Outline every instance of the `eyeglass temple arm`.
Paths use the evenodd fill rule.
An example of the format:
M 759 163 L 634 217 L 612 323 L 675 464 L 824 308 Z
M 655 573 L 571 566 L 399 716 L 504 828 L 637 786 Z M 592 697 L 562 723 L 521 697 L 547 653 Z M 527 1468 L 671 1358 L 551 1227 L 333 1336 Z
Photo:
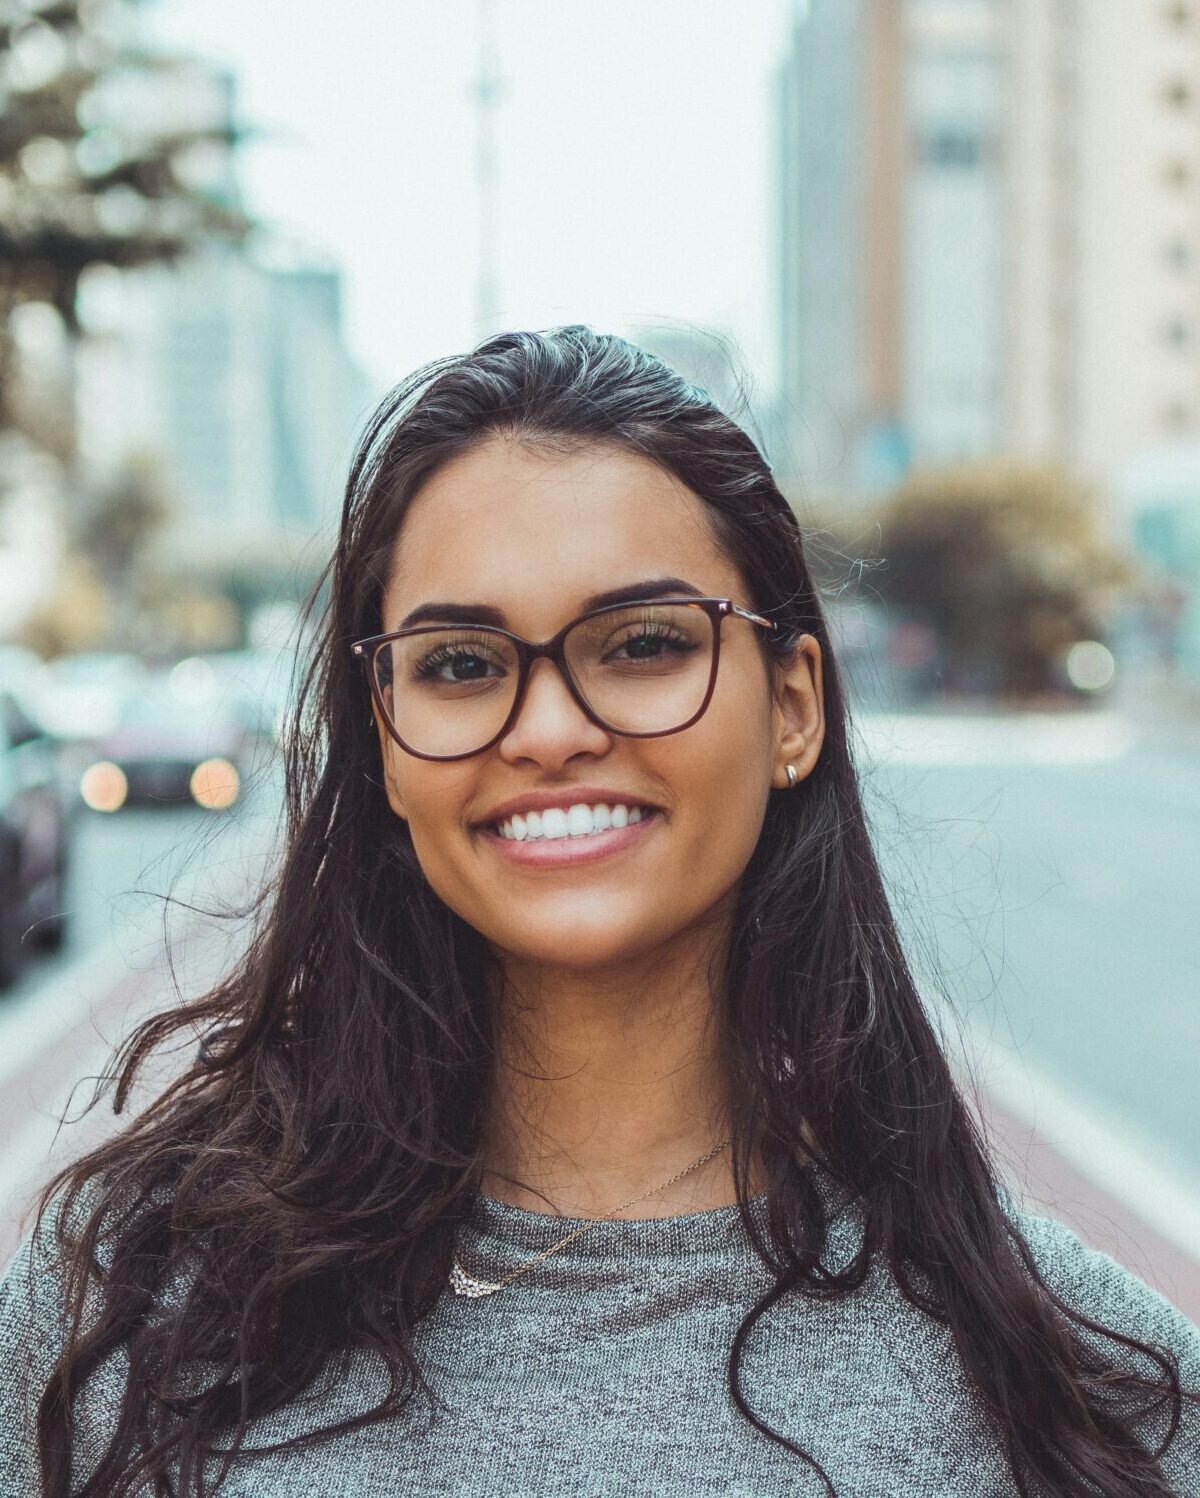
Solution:
M 762 616 L 749 611 L 731 603 L 726 611 L 754 623 L 765 627 L 774 633 L 778 628 L 776 623 Z

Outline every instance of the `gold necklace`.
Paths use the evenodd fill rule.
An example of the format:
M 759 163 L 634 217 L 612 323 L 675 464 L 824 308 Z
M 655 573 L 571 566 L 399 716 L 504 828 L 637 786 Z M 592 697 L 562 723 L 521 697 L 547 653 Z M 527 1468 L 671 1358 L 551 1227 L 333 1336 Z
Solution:
M 450 1277 L 450 1285 L 458 1296 L 477 1298 L 495 1293 L 580 1236 L 629 1207 L 660 1191 L 705 1164 L 729 1145 L 730 1140 L 726 1140 L 686 1168 L 658 1186 L 623 1204 L 573 1232 L 497 1282 L 490 1282 L 474 1278 L 465 1271 L 455 1255 Z

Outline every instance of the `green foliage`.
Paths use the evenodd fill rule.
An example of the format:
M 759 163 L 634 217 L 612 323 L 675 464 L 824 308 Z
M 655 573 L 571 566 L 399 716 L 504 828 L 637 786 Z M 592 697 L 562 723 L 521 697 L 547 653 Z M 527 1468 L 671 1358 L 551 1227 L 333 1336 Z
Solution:
M 138 0 L 0 0 L 0 436 L 8 435 L 8 450 L 53 455 L 62 470 L 58 499 L 66 548 L 58 590 L 30 626 L 42 649 L 85 648 L 101 643 L 135 644 L 147 598 L 161 580 L 153 546 L 170 508 L 153 467 L 134 455 L 108 485 L 96 492 L 77 454 L 73 351 L 80 334 L 80 283 L 95 266 L 122 270 L 176 260 L 211 239 L 241 241 L 252 228 L 240 206 L 231 161 L 240 134 L 233 121 L 230 79 L 201 61 L 148 49 Z M 47 320 L 65 340 L 53 359 L 26 358 L 30 325 L 45 331 Z M 0 455 L 0 505 L 13 481 L 13 466 Z M 167 603 L 155 638 L 173 634 Z M 224 615 L 209 635 L 230 633 Z M 169 606 L 190 594 L 176 585 Z
M 1072 642 L 1104 636 L 1107 620 L 1123 589 L 1135 581 L 1135 573 L 1118 548 L 1104 535 L 1095 496 L 1058 466 L 994 461 L 915 473 L 868 517 L 877 529 L 879 561 L 872 573 L 873 585 L 894 616 L 918 620 L 934 629 L 941 645 L 947 687 L 991 680 L 1005 693 L 1019 695 L 1043 690 L 1054 681 L 1054 663 Z
M 96 264 L 127 268 L 177 258 L 206 237 L 243 237 L 250 228 L 232 189 L 228 163 L 235 137 L 223 78 L 196 61 L 149 52 L 140 44 L 133 0 L 0 0 L 0 388 L 14 373 L 7 324 L 13 308 L 23 300 L 53 304 L 69 330 L 77 332 L 77 296 L 81 275 Z M 0 408 L 0 425 L 12 416 Z
M 79 541 L 103 580 L 115 589 L 127 590 L 154 539 L 170 516 L 171 506 L 163 488 L 156 463 L 146 454 L 132 454 L 107 486 L 94 496 L 80 525 Z

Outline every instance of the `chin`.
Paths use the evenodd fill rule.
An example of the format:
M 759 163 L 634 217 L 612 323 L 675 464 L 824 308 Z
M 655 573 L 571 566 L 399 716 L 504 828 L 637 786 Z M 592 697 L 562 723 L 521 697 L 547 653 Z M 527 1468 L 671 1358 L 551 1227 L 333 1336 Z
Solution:
M 543 929 L 528 924 L 515 931 L 498 932 L 491 940 L 496 949 L 520 962 L 546 967 L 584 971 L 614 967 L 643 956 L 662 944 L 664 936 L 641 929 L 621 928 L 611 923 L 599 926 L 594 922 L 564 922 Z

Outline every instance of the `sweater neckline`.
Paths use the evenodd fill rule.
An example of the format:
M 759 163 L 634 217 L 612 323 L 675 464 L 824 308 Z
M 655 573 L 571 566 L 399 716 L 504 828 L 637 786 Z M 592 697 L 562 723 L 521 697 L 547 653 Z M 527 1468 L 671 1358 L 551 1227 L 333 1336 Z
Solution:
M 668 1259 L 725 1252 L 749 1243 L 738 1204 L 660 1217 L 595 1219 L 563 1216 L 522 1207 L 478 1193 L 459 1239 L 464 1246 L 492 1261 L 511 1258 L 513 1266 L 523 1258 L 542 1252 L 578 1230 L 581 1236 L 556 1251 L 547 1262 L 560 1268 L 596 1262 L 625 1262 Z M 767 1193 L 750 1198 L 749 1211 L 766 1233 Z
M 590 1219 L 555 1215 L 517 1206 L 478 1193 L 456 1237 L 456 1255 L 467 1274 L 486 1279 L 500 1278 L 580 1229 L 588 1229 L 552 1253 L 531 1273 L 528 1287 L 597 1289 L 644 1282 L 648 1274 L 677 1280 L 683 1262 L 691 1275 L 727 1277 L 731 1269 L 752 1273 L 763 1263 L 741 1216 L 739 1204 L 656 1218 Z M 813 1182 L 825 1203 L 829 1236 L 827 1262 L 844 1268 L 862 1248 L 864 1225 L 860 1201 L 812 1162 Z M 751 1197 L 746 1206 L 763 1242 L 770 1242 L 768 1193 Z

